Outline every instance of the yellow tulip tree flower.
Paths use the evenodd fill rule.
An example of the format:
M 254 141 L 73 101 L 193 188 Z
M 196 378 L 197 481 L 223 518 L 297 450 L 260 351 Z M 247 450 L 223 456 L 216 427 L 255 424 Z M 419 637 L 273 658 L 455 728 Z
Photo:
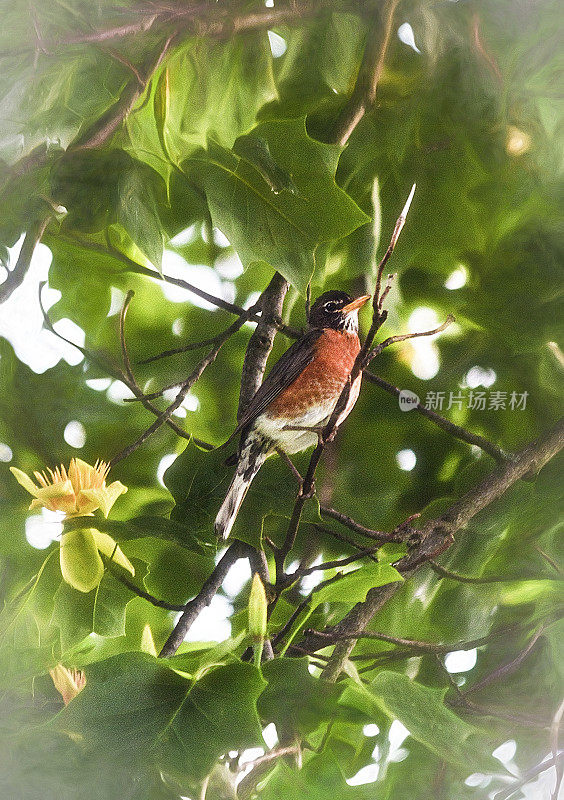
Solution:
M 100 509 L 106 518 L 118 497 L 128 490 L 120 481 L 105 485 L 110 466 L 100 460 L 93 466 L 77 458 L 72 458 L 68 470 L 63 465 L 47 472 L 34 471 L 37 484 L 24 472 L 14 467 L 10 468 L 17 481 L 34 497 L 29 509 L 44 507 L 50 510 L 63 512 L 66 519 L 93 516 L 94 511 Z M 134 574 L 134 568 L 112 537 L 92 527 L 72 528 L 61 536 L 60 561 L 62 576 L 70 585 L 82 592 L 89 592 L 99 584 L 104 572 L 104 566 L 100 553 Z

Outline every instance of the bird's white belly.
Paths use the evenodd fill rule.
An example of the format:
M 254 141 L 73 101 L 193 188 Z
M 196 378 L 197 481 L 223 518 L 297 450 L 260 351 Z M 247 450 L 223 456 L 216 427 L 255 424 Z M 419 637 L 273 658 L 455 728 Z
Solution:
M 332 398 L 324 403 L 310 409 L 301 415 L 292 419 L 283 417 L 269 418 L 266 414 L 262 414 L 256 421 L 253 427 L 260 433 L 274 442 L 276 447 L 280 448 L 288 454 L 296 453 L 308 448 L 317 444 L 318 440 L 317 432 L 309 430 L 294 430 L 290 428 L 309 428 L 320 427 L 327 423 L 335 405 L 335 400 Z

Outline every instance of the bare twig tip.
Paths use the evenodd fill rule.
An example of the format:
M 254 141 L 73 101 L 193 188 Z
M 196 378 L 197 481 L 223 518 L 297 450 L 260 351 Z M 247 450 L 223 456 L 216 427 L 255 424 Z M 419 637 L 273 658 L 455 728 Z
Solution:
M 411 190 L 400 216 L 401 218 L 405 219 L 408 213 L 415 193 L 416 187 L 415 182 L 412 186 Z

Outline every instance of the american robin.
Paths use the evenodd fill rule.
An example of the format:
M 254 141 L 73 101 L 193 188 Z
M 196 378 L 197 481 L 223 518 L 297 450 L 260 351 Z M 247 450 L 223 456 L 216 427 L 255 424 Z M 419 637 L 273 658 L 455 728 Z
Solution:
M 250 484 L 267 457 L 278 449 L 289 455 L 304 450 L 318 443 L 317 431 L 327 424 L 350 374 L 360 349 L 358 333 L 358 311 L 371 296 L 366 295 L 353 299 L 346 293 L 339 291 L 328 291 L 321 295 L 312 306 L 308 318 L 308 330 L 283 355 L 274 366 L 248 405 L 230 439 L 240 432 L 241 437 L 236 470 L 224 501 L 215 519 L 215 530 L 219 537 L 228 537 Z M 358 397 L 361 379 L 359 374 L 351 387 L 347 404 L 337 422 L 337 428 L 351 411 Z

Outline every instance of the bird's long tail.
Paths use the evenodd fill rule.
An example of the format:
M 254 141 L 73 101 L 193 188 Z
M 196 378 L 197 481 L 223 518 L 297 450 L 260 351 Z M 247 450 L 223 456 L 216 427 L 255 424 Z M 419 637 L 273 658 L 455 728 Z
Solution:
M 270 445 L 267 441 L 251 434 L 245 442 L 239 456 L 235 473 L 225 498 L 216 517 L 214 525 L 216 534 L 223 539 L 227 539 L 229 535 L 245 496 L 252 481 L 269 454 Z

